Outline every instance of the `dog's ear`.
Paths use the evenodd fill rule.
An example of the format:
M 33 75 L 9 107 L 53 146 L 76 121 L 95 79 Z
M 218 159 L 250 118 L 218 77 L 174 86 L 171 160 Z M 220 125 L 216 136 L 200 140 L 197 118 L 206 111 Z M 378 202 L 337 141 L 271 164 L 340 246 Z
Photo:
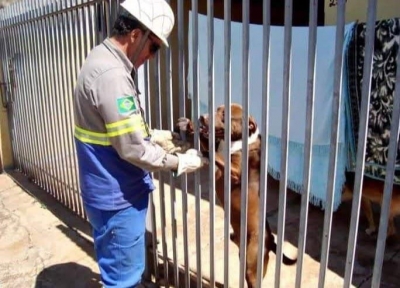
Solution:
M 255 120 L 251 115 L 249 118 L 249 130 L 250 134 L 254 133 L 257 129 L 257 125 Z

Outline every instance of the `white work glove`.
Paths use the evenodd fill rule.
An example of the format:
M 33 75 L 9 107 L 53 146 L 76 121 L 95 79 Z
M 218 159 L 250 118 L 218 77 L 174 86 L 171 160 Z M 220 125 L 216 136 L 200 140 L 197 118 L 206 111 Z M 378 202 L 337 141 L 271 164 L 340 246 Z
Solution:
M 209 163 L 208 159 L 203 157 L 200 151 L 193 149 L 189 149 L 185 154 L 177 153 L 176 154 L 178 157 L 178 167 L 176 176 L 179 176 L 184 173 L 190 173 L 195 171 L 200 168 L 205 164 Z
M 180 138 L 179 134 L 172 131 L 166 130 L 162 130 L 154 129 L 149 131 L 151 136 L 150 140 L 155 143 L 160 142 L 162 142 L 168 140 L 176 139 L 180 139 Z
M 182 153 L 188 149 L 190 148 L 190 143 L 181 140 L 179 134 L 172 131 L 155 129 L 150 131 L 151 136 L 150 141 L 162 147 L 167 153 L 172 154 L 177 152 L 181 152 Z

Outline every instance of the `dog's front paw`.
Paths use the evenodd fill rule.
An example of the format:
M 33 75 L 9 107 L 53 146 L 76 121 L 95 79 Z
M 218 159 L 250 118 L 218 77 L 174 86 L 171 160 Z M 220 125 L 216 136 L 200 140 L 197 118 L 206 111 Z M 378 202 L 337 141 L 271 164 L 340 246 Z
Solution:
M 193 124 L 191 120 L 187 118 L 183 117 L 182 117 L 177 120 L 177 122 L 174 128 L 174 132 L 181 133 L 189 134 L 193 134 L 194 132 Z
M 370 227 L 365 230 L 365 231 L 367 235 L 372 236 L 375 234 L 376 234 L 377 230 L 376 227 Z

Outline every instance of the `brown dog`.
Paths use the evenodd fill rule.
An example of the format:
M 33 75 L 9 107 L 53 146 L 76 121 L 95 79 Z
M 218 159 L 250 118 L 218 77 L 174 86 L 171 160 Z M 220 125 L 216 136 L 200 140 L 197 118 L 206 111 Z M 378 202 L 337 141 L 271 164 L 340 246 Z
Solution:
M 383 196 L 384 182 L 366 177 L 364 177 L 363 182 L 363 187 L 362 194 L 361 209 L 364 213 L 367 219 L 368 223 L 368 227 L 365 232 L 369 235 L 371 235 L 377 231 L 373 215 L 372 207 L 372 203 L 382 205 Z M 394 217 L 400 214 L 400 187 L 397 185 L 393 185 L 391 205 L 390 206 L 389 219 L 387 237 L 391 236 L 396 234 L 396 230 L 394 222 Z M 354 179 L 351 177 L 347 177 L 351 180 L 347 180 L 344 189 L 342 196 L 342 201 L 347 201 L 352 199 L 353 195 Z
M 248 188 L 247 235 L 246 276 L 246 281 L 249 288 L 256 287 L 257 265 L 259 225 L 258 226 L 259 216 L 260 174 L 261 138 L 258 132 L 257 125 L 253 117 L 250 117 L 248 122 L 249 134 L 249 159 Z M 231 182 L 231 225 L 234 232 L 231 239 L 238 247 L 240 245 L 241 201 L 241 181 L 242 173 L 241 169 L 242 157 L 242 109 L 240 105 L 236 104 L 232 104 L 231 109 Z M 224 203 L 224 171 L 225 163 L 223 151 L 217 148 L 223 147 L 224 134 L 226 123 L 224 123 L 224 106 L 219 106 L 215 115 L 215 128 L 216 150 L 215 158 L 216 168 L 216 191 L 218 199 L 221 203 Z M 265 236 L 265 249 L 263 278 L 266 274 L 269 258 L 269 251 L 276 253 L 277 246 L 268 223 L 266 220 L 265 227 L 266 231 Z M 208 149 L 209 123 L 208 115 L 202 115 L 199 120 L 200 132 L 201 151 L 207 153 Z M 283 263 L 287 265 L 291 265 L 295 264 L 297 260 L 292 260 L 283 254 Z M 188 127 L 189 132 L 192 128 L 190 123 Z

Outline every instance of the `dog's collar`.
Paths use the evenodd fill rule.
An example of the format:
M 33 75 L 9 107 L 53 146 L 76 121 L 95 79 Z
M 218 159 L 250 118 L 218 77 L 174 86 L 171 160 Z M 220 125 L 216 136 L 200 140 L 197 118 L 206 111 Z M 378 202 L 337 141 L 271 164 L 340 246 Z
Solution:
M 233 154 L 241 150 L 242 150 L 243 144 L 243 140 L 239 140 L 231 142 L 230 153 L 231 154 Z M 249 137 L 248 141 L 248 145 L 250 145 L 256 142 L 258 138 L 259 134 L 259 132 L 258 127 L 255 132 Z M 221 140 L 218 147 L 217 152 L 222 152 L 224 148 L 224 140 Z

